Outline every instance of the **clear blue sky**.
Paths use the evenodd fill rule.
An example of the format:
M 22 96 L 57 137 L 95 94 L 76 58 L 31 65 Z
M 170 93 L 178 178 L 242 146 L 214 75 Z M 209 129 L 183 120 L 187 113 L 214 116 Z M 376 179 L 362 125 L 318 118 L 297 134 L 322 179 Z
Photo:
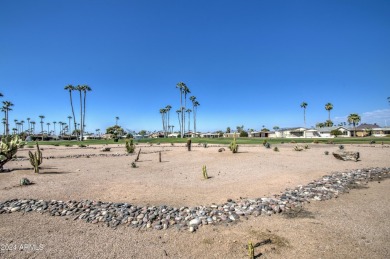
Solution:
M 86 130 L 104 129 L 115 124 L 115 115 L 120 117 L 119 123 L 127 130 L 158 130 L 162 128 L 159 110 L 169 104 L 173 106 L 170 123 L 179 128 L 175 110 L 179 108 L 179 90 L 174 87 L 180 81 L 185 82 L 200 103 L 198 111 L 198 130 L 204 131 L 223 130 L 241 125 L 247 128 L 303 126 L 303 109 L 299 107 L 302 101 L 307 101 L 307 127 L 328 119 L 324 104 L 330 101 L 334 106 L 330 118 L 337 123 L 343 121 L 351 113 L 360 113 L 363 122 L 390 125 L 390 108 L 387 98 L 390 94 L 390 1 L 369 0 L 283 1 L 229 1 L 192 0 L 108 1 L 0 0 L 0 90 L 5 96 L 1 99 L 12 101 L 15 105 L 10 113 L 10 120 L 24 120 L 28 117 L 38 121 L 41 114 L 46 117 L 45 122 L 66 121 L 71 112 L 68 93 L 63 89 L 66 84 L 88 84 L 93 90 L 87 97 Z

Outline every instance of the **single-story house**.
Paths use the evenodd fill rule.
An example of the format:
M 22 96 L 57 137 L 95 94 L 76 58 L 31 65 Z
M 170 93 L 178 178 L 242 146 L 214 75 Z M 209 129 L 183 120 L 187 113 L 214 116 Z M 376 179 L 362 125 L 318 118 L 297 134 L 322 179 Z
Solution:
M 356 130 L 356 136 L 359 137 L 364 137 L 372 135 L 373 131 L 373 128 L 380 128 L 380 126 L 376 124 L 369 124 L 363 123 L 356 127 L 356 129 L 351 128 L 354 133 Z
M 341 132 L 343 134 L 337 136 L 340 137 L 351 137 L 351 130 L 352 129 L 341 126 L 335 126 L 331 127 L 324 127 L 315 129 L 318 133 L 319 134 L 318 137 L 326 138 L 330 138 L 335 137 L 335 136 L 331 134 L 332 131 L 337 130 Z
M 248 137 L 255 137 L 262 138 L 266 138 L 270 137 L 270 132 L 266 131 L 261 131 L 259 132 L 255 131 L 251 131 L 253 132 L 249 132 Z
M 390 135 L 390 127 L 381 128 L 377 127 L 379 128 L 372 128 L 372 135 L 376 137 L 384 137 L 388 135 Z
M 208 132 L 210 133 L 203 133 L 201 134 L 201 138 L 219 138 L 219 133 L 212 133 Z
M 169 135 L 168 133 L 168 138 L 179 138 L 177 137 L 181 134 L 177 133 L 170 133 Z

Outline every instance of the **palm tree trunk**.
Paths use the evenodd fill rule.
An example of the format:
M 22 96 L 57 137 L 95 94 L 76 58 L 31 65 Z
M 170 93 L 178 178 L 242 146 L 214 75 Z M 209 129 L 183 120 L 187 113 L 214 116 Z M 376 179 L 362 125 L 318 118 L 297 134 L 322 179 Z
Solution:
M 88 91 L 84 91 L 84 102 L 83 107 L 84 105 L 83 110 L 83 124 L 82 129 L 83 127 L 83 133 L 84 131 L 85 121 L 86 107 L 86 92 Z
M 79 90 L 80 102 L 80 141 L 84 140 L 83 139 L 83 112 L 82 99 L 82 95 L 81 90 Z
M 70 100 L 72 112 L 74 121 L 74 127 L 76 130 L 77 124 L 75 115 L 72 99 L 72 93 L 71 91 L 73 90 L 69 90 L 70 96 Z M 76 140 L 78 137 L 77 130 L 76 132 L 75 130 L 76 136 Z

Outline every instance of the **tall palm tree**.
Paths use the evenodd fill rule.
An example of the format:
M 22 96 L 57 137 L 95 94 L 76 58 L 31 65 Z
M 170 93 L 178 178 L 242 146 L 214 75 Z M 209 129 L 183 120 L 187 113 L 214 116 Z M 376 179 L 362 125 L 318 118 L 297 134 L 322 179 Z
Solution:
M 83 114 L 82 125 L 81 123 L 82 127 L 81 133 L 82 137 L 82 141 L 83 141 L 83 137 L 84 129 L 86 126 L 85 122 L 86 112 L 86 98 L 87 92 L 92 91 L 92 88 L 90 86 L 86 85 L 82 85 L 82 89 L 84 94 L 83 107 Z
M 165 138 L 167 136 L 166 125 L 165 117 L 166 115 L 166 109 L 164 108 L 160 109 L 159 111 L 162 117 L 162 123 L 164 135 Z
M 45 124 L 48 126 L 47 134 L 49 135 L 50 129 L 50 125 L 51 125 L 49 122 Z
M 176 111 L 176 112 L 178 116 L 179 126 L 180 130 L 180 134 L 182 134 L 181 119 L 180 112 L 181 114 L 181 109 L 177 110 Z
M 361 117 L 357 114 L 350 114 L 347 119 L 350 124 L 353 124 L 354 130 L 354 137 L 356 137 L 356 124 L 360 122 L 361 121 Z
M 20 121 L 21 127 L 21 131 L 23 134 L 24 129 L 24 125 L 25 121 L 23 120 Z
M 3 110 L 5 114 L 6 124 L 6 135 L 9 135 L 9 111 L 13 110 L 10 108 L 15 105 L 12 102 L 8 101 L 3 101 L 3 103 L 2 112 Z
M 306 102 L 302 102 L 300 106 L 300 107 L 304 109 L 304 126 L 306 129 L 306 118 L 305 114 L 306 108 L 308 105 Z
M 167 116 L 167 123 L 166 123 L 168 126 L 168 131 L 169 133 L 170 123 L 170 111 L 172 107 L 171 105 L 167 105 L 165 108 Z
M 62 133 L 62 123 L 64 122 L 60 121 L 58 122 L 59 126 L 59 134 L 61 137 Z
M 72 135 L 71 126 L 71 122 L 72 116 L 69 116 L 67 117 L 69 122 L 68 134 L 71 135 Z
M 196 101 L 196 97 L 194 96 L 190 96 L 189 100 L 192 102 L 193 119 L 194 121 L 193 126 L 194 124 L 194 132 L 196 135 L 195 124 L 195 111 L 194 102 Z
M 327 103 L 326 105 L 325 103 L 325 108 L 328 112 L 328 120 L 332 120 L 330 118 L 330 112 L 333 108 L 333 105 L 331 103 Z
M 179 82 L 178 84 L 177 82 L 176 88 L 179 88 L 180 94 L 180 112 L 181 112 L 183 105 L 183 98 L 184 88 L 188 88 L 187 87 L 184 82 Z M 184 137 L 183 134 L 183 130 L 182 123 L 184 119 L 183 117 L 183 113 L 182 112 L 181 117 L 179 120 L 180 128 L 181 137 L 183 138 Z M 179 113 L 178 114 L 179 116 Z
M 42 120 L 40 121 L 41 127 L 42 141 L 44 140 L 43 133 L 43 122 L 44 124 L 43 119 L 46 117 L 44 115 L 40 115 L 39 118 Z
M 32 121 L 30 122 L 31 126 L 31 133 L 34 134 L 35 134 L 35 126 L 36 122 L 34 121 Z
M 3 129 L 3 135 L 7 134 L 6 133 L 6 122 L 5 118 L 2 119 Z
M 31 133 L 30 130 L 31 132 L 30 118 L 27 118 L 28 125 L 28 129 L 29 135 Z
M 184 99 L 184 104 L 185 102 L 183 110 L 186 111 L 187 108 L 186 107 L 187 94 L 191 93 L 188 87 L 186 85 L 183 89 Z M 183 112 L 183 130 L 185 133 L 185 121 L 186 119 L 185 112 Z M 190 130 L 189 128 L 188 130 Z
M 56 123 L 58 122 L 54 121 L 53 120 L 54 131 L 54 135 L 56 135 Z
M 190 113 L 193 111 L 191 109 L 187 109 L 186 111 L 188 114 L 188 130 L 190 130 L 190 120 L 191 122 L 190 117 Z
M 193 109 L 194 125 L 194 131 L 196 135 L 197 121 L 197 110 L 199 105 L 200 107 L 200 104 L 196 99 L 193 103 Z
M 116 127 L 118 124 L 118 120 L 121 119 L 117 116 L 115 117 L 116 123 Z
M 72 100 L 72 91 L 75 91 L 76 90 L 75 86 L 74 86 L 70 84 L 66 86 L 65 87 L 64 89 L 69 91 L 70 98 L 70 102 L 73 116 L 74 122 L 74 128 L 76 129 L 77 124 L 75 115 L 74 108 Z M 77 130 L 76 132 L 76 138 L 77 136 Z

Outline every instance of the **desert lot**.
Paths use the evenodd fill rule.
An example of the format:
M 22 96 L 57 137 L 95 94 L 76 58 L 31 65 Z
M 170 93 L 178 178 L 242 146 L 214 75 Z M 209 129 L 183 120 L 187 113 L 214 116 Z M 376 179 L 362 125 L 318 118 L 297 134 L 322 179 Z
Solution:
M 206 148 L 195 145 L 189 153 L 183 144 L 167 145 L 152 145 L 137 145 L 136 152 L 141 148 L 141 154 L 136 168 L 130 167 L 137 154 L 125 156 L 124 145 L 111 145 L 111 152 L 101 152 L 102 145 L 85 147 L 41 146 L 44 160 L 39 174 L 35 174 L 28 160 L 23 160 L 33 148 L 22 148 L 17 155 L 22 160 L 9 162 L 5 167 L 12 171 L 0 173 L 0 201 L 13 199 L 74 200 L 98 200 L 106 202 L 125 202 L 142 206 L 156 205 L 189 206 L 220 204 L 229 199 L 271 197 L 289 188 L 304 184 L 330 173 L 373 167 L 389 167 L 390 147 L 379 145 L 344 145 L 346 150 L 360 152 L 361 159 L 357 162 L 335 160 L 331 153 L 338 150 L 338 145 L 309 144 L 310 148 L 299 152 L 293 150 L 294 144 L 279 144 L 279 153 L 261 146 L 240 146 L 238 154 L 232 154 L 225 145 L 225 152 L 217 152 L 222 146 L 210 146 Z M 390 224 L 390 181 L 371 182 L 364 188 L 352 190 L 336 199 L 325 201 L 314 201 L 305 205 L 305 210 L 292 219 L 280 214 L 269 216 L 250 217 L 227 225 L 213 225 L 203 226 L 193 233 L 173 228 L 165 230 L 138 230 L 123 226 L 113 229 L 65 217 L 53 217 L 35 212 L 0 214 L 0 231 L 1 257 L 8 258 L 167 258 L 248 258 L 246 244 L 250 241 L 256 243 L 269 239 L 273 241 L 255 248 L 255 254 L 260 258 L 390 258 Z M 41 244 L 43 249 L 36 251 L 6 249 L 13 244 Z M 19 188 L 18 183 L 24 176 L 36 184 Z M 209 179 L 202 179 L 202 165 L 206 165 Z M 163 159 L 159 163 L 159 151 Z M 324 151 L 329 151 L 331 155 L 325 155 Z

